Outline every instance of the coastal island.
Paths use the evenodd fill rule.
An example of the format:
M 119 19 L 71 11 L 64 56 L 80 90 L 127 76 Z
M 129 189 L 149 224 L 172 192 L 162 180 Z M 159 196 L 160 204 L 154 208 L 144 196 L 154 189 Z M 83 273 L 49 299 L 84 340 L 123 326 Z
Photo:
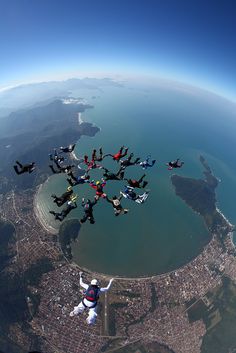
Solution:
M 10 239 L 6 250 L 10 255 L 1 274 L 2 278 L 17 278 L 17 283 L 21 284 L 21 295 L 18 299 L 18 306 L 14 309 L 22 314 L 11 319 L 6 326 L 1 326 L 2 335 L 7 336 L 8 342 L 25 350 L 32 348 L 32 341 L 35 342 L 34 349 L 54 353 L 56 348 L 57 352 L 84 353 L 117 352 L 132 352 L 158 349 L 161 353 L 198 353 L 207 351 L 207 344 L 212 341 L 212 333 L 217 333 L 218 325 L 224 321 L 224 317 L 218 305 L 226 287 L 228 294 L 233 293 L 236 280 L 236 268 L 235 249 L 232 238 L 234 228 L 216 207 L 215 189 L 218 183 L 202 156 L 200 160 L 204 168 L 205 180 L 195 180 L 191 178 L 173 176 L 172 181 L 177 194 L 195 211 L 202 215 L 211 233 L 211 240 L 197 257 L 185 265 L 169 273 L 145 278 L 116 278 L 110 291 L 101 300 L 97 325 L 88 328 L 84 316 L 71 318 L 68 314 L 81 297 L 79 285 L 79 272 L 83 269 L 86 282 L 96 276 L 102 285 L 107 283 L 108 277 L 98 273 L 93 273 L 70 262 L 69 256 L 64 256 L 58 235 L 49 232 L 39 222 L 33 206 L 36 189 L 16 191 L 12 190 L 1 197 L 0 201 L 1 217 L 4 222 L 9 221 L 15 226 L 14 244 Z M 67 249 L 69 239 L 63 238 L 64 246 Z M 31 274 L 37 273 L 36 280 Z M 232 334 L 231 339 L 236 341 Z M 14 290 L 9 295 L 13 295 Z

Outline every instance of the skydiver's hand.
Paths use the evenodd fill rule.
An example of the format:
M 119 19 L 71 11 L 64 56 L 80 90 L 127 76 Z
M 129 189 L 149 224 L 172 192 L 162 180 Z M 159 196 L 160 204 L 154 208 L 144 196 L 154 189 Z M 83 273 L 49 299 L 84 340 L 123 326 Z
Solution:
M 86 199 L 82 198 L 82 202 L 86 201 L 84 200 Z
M 83 273 L 81 270 L 79 273 L 80 277 L 82 277 Z
M 114 278 L 111 278 L 110 280 L 111 284 L 114 280 Z

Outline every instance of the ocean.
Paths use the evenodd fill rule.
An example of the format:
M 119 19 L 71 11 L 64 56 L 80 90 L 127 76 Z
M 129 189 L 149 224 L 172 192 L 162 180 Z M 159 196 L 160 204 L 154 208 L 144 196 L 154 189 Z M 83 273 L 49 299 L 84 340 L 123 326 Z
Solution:
M 78 141 L 75 152 L 80 158 L 85 154 L 91 155 L 92 149 L 102 146 L 105 153 L 116 153 L 122 145 L 127 146 L 134 156 L 143 159 L 149 154 L 157 160 L 156 164 L 145 172 L 150 195 L 145 204 L 140 205 L 126 199 L 122 199 L 122 205 L 129 209 L 129 214 L 115 217 L 112 206 L 102 198 L 94 208 L 95 224 L 83 223 L 77 240 L 72 246 L 73 260 L 82 266 L 94 271 L 112 275 L 131 276 L 147 276 L 168 272 L 181 266 L 199 254 L 210 238 L 202 218 L 191 210 L 175 193 L 170 178 L 172 171 L 168 171 L 164 163 L 179 158 L 185 162 L 183 168 L 175 171 L 179 175 L 203 179 L 203 169 L 199 159 L 200 153 L 205 157 L 214 174 L 220 181 L 217 190 L 218 207 L 232 223 L 236 223 L 236 215 L 234 211 L 234 201 L 236 194 L 236 158 L 234 152 L 235 111 L 231 103 L 201 90 L 181 85 L 137 83 L 128 82 L 122 87 L 105 87 L 101 90 L 93 91 L 74 91 L 71 96 L 84 98 L 95 107 L 87 111 L 80 116 L 85 121 L 93 123 L 102 129 L 94 138 L 84 136 Z M 48 212 L 49 208 L 56 210 L 50 194 L 62 194 L 67 186 L 65 175 L 54 175 L 44 184 L 38 196 L 37 202 L 48 222 L 54 226 L 58 224 Z M 74 188 L 75 193 L 78 194 L 78 208 L 70 213 L 69 218 L 81 218 L 83 211 L 81 204 L 81 197 L 93 198 L 94 190 L 87 185 L 81 185 Z M 118 195 L 125 185 L 124 181 L 109 181 L 104 189 L 108 196 Z M 139 178 L 144 172 L 140 166 L 131 166 L 126 171 L 126 177 Z M 108 157 L 101 163 L 111 171 L 116 171 L 119 165 Z M 100 170 L 90 172 L 92 179 L 99 180 L 102 175 Z

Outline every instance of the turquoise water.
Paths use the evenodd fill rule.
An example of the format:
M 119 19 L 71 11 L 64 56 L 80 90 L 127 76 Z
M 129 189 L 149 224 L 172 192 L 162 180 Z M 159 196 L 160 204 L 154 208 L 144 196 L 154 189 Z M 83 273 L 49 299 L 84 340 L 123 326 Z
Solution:
M 111 205 L 104 200 L 100 200 L 93 210 L 96 222 L 93 226 L 88 223 L 82 225 L 78 240 L 73 246 L 74 260 L 81 265 L 95 271 L 106 273 L 130 276 L 149 275 L 165 272 L 181 266 L 199 253 L 210 237 L 201 217 L 188 208 L 181 199 L 176 196 L 170 180 L 171 172 L 165 167 L 165 163 L 180 156 L 185 162 L 184 168 L 176 172 L 180 175 L 202 178 L 202 170 L 198 155 L 203 154 L 207 159 L 215 175 L 221 179 L 217 192 L 218 206 L 232 223 L 236 223 L 236 216 L 234 210 L 234 201 L 236 194 L 235 160 L 234 149 L 235 113 L 228 102 L 210 97 L 205 97 L 203 92 L 191 90 L 187 92 L 165 87 L 126 84 L 126 87 L 116 88 L 110 87 L 98 92 L 73 92 L 73 94 L 87 98 L 88 102 L 94 105 L 94 109 L 88 110 L 81 116 L 85 121 L 92 122 L 102 129 L 94 138 L 82 137 L 77 144 L 76 152 L 79 157 L 102 145 L 105 153 L 115 153 L 121 145 L 125 145 L 137 156 L 144 158 L 151 153 L 153 158 L 157 159 L 157 164 L 146 172 L 149 183 L 147 188 L 151 190 L 150 196 L 145 204 L 140 205 L 124 199 L 121 203 L 131 211 L 126 215 L 115 217 Z M 49 222 L 53 221 L 47 210 L 54 209 L 50 193 L 62 193 L 67 185 L 64 176 L 53 176 L 44 186 L 39 196 L 39 202 Z M 124 182 L 110 181 L 104 189 L 109 196 L 117 195 L 123 187 Z M 86 185 L 73 188 L 80 197 L 93 197 L 94 191 Z M 143 170 L 137 166 L 128 168 L 125 176 L 138 178 L 143 174 Z M 103 164 L 113 170 L 117 170 L 117 164 L 107 157 Z M 70 217 L 82 217 L 82 208 L 79 200 L 79 207 L 71 213 Z M 101 175 L 99 171 L 92 171 L 91 176 L 96 180 Z

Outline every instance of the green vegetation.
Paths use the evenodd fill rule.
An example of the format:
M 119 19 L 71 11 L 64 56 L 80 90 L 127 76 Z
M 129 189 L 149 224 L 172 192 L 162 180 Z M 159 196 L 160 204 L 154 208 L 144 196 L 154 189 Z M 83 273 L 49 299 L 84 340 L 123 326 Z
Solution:
M 167 347 L 156 342 L 154 342 L 146 344 L 142 344 L 141 342 L 136 342 L 138 343 L 131 344 L 121 348 L 117 348 L 117 350 L 114 350 L 114 353 L 175 353 Z
M 11 254 L 8 249 L 10 244 L 14 241 L 14 235 L 15 231 L 14 226 L 10 223 L 0 220 L 0 272 L 6 266 L 8 262 L 14 254 Z
M 210 321 L 215 324 L 210 326 L 209 320 L 207 326 L 208 330 L 205 336 L 204 335 L 201 351 L 201 353 L 226 353 L 233 352 L 236 348 L 236 337 L 235 333 L 236 321 L 236 286 L 229 278 L 224 278 L 223 285 L 215 292 L 208 295 L 210 301 L 212 301 L 214 305 L 214 315 L 210 317 Z M 220 316 L 221 318 L 220 322 L 219 320 Z
M 40 259 L 36 262 L 37 263 L 31 265 L 31 267 L 24 272 L 23 277 L 26 285 L 36 286 L 39 285 L 41 278 L 43 274 L 53 270 L 54 268 L 49 258 L 45 257 Z
M 77 219 L 74 219 L 63 222 L 63 223 L 59 230 L 59 239 L 60 245 L 64 255 L 70 260 L 72 259 L 71 246 L 70 247 L 71 242 L 76 240 L 79 234 L 80 227 L 80 223 Z
M 201 300 L 192 305 L 188 312 L 190 322 L 202 319 L 207 327 L 207 332 L 203 339 L 201 353 L 228 353 L 236 349 L 236 337 L 235 333 L 236 321 L 236 286 L 228 277 L 224 277 L 222 286 L 213 292 L 209 292 L 205 300 Z

